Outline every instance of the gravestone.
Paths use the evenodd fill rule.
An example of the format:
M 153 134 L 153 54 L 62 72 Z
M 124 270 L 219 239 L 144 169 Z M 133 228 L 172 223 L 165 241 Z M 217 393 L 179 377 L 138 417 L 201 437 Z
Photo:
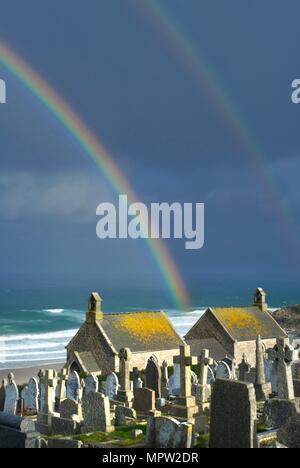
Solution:
M 132 354 L 129 348 L 122 348 L 119 353 L 120 366 L 119 377 L 119 383 L 120 383 L 116 399 L 118 401 L 125 403 L 125 406 L 131 407 L 133 400 L 133 393 L 131 389 L 130 372 L 130 365 L 132 357 Z
M 278 363 L 275 361 L 268 360 L 268 368 L 270 377 L 270 381 L 272 390 L 272 393 L 277 394 L 278 392 Z
M 57 410 L 59 411 L 60 404 L 67 396 L 67 390 L 66 390 L 68 378 L 68 370 L 64 367 L 60 372 L 58 378 L 59 376 L 59 383 L 56 388 L 56 400 Z
M 109 374 L 106 380 L 105 387 L 105 395 L 108 396 L 108 397 L 110 401 L 115 400 L 116 396 L 118 392 L 119 386 L 119 381 L 117 375 L 114 373 L 110 373 L 112 374 Z
M 175 363 L 174 364 L 174 371 L 173 375 L 169 378 L 169 389 L 170 395 L 177 396 L 179 396 L 180 392 L 180 365 Z
M 198 359 L 198 363 L 200 367 L 199 380 L 199 384 L 196 391 L 196 400 L 202 413 L 209 405 L 208 401 L 209 402 L 211 394 L 211 387 L 208 383 L 208 375 L 210 367 L 214 364 L 214 360 L 209 356 L 209 350 L 203 349 Z
M 215 375 L 213 370 L 209 365 L 207 371 L 208 371 L 207 376 L 207 384 L 211 386 L 213 385 L 216 379 L 215 380 Z
M 66 399 L 61 402 L 60 407 L 60 416 L 53 415 L 51 419 L 51 429 L 53 434 L 66 435 L 70 435 L 77 434 L 81 426 L 82 418 L 82 409 L 81 404 L 73 400 Z
M 263 347 L 262 341 L 260 336 L 258 336 L 256 342 L 256 372 L 255 389 L 256 397 L 257 401 L 266 401 L 269 397 L 272 392 L 271 385 L 266 383 L 265 368 L 264 358 Z
M 39 410 L 41 413 L 45 413 L 46 407 L 46 388 L 44 383 L 40 383 L 39 386 Z
M 190 346 L 186 345 L 180 345 L 180 355 L 173 358 L 174 363 L 180 365 L 180 396 L 176 398 L 175 403 L 170 409 L 173 416 L 185 418 L 190 421 L 193 421 L 194 416 L 197 412 L 196 404 L 196 400 L 194 396 L 192 396 L 191 371 L 191 366 L 198 364 L 198 359 L 191 356 L 191 351 Z
M 38 383 L 36 379 L 32 377 L 29 381 L 27 386 L 25 395 L 24 396 L 24 410 L 25 414 L 29 415 L 33 415 L 37 414 L 38 410 L 38 402 L 39 392 Z
M 137 415 L 135 409 L 124 406 L 118 405 L 115 410 L 115 425 L 118 426 L 125 426 L 133 422 L 137 419 Z
M 290 449 L 300 449 L 300 413 L 290 418 L 282 428 L 278 432 L 278 441 L 285 446 Z
M 226 362 L 222 361 L 218 363 L 216 370 L 216 378 L 218 379 L 229 380 L 232 378 L 232 374 L 229 366 Z
M 162 398 L 167 399 L 169 395 L 169 380 L 168 369 L 168 365 L 167 361 L 163 361 L 162 366 L 162 377 L 161 381 L 162 389 Z
M 251 368 L 251 365 L 247 362 L 246 355 L 244 354 L 241 362 L 238 367 L 239 375 L 239 381 L 244 382 L 246 381 L 246 374 L 250 372 Z
M 38 415 L 37 426 L 40 433 L 47 434 L 51 431 L 52 418 L 55 408 L 55 391 L 57 384 L 57 373 L 53 370 L 40 370 L 38 375 L 39 379 L 40 403 L 40 409 Z
M 298 406 L 295 400 L 283 400 L 275 398 L 265 402 L 263 410 L 262 421 L 265 426 L 269 429 L 278 429 L 285 425 L 288 419 L 296 415 L 298 411 Z
M 55 403 L 55 391 L 57 384 L 57 373 L 53 370 L 41 370 L 38 375 L 39 379 L 40 408 L 39 411 L 44 414 L 52 414 L 54 409 Z
M 138 368 L 134 366 L 132 374 L 133 380 L 133 391 L 135 388 L 139 388 L 138 385 L 140 385 L 140 373 Z
M 80 420 L 82 419 L 82 409 L 81 404 L 75 401 L 70 399 L 67 399 L 62 402 L 61 401 L 60 410 L 60 417 L 64 419 L 73 419 L 74 416 Z
M 67 399 L 70 399 L 79 402 L 80 400 L 81 383 L 80 380 L 78 373 L 76 371 L 72 371 L 68 379 L 67 386 Z
M 16 416 L 4 413 L 0 413 L 0 448 L 11 449 L 33 449 L 37 447 L 39 442 L 40 434 L 36 432 L 35 425 L 34 421 Z
M 184 423 L 179 423 L 176 419 L 169 417 L 162 417 L 160 413 L 155 411 L 150 413 L 150 415 L 148 419 L 146 443 L 147 448 L 176 449 L 184 449 L 192 447 L 192 438 L 193 428 L 192 424 Z
M 84 424 L 84 428 L 85 432 L 94 432 L 98 431 L 105 432 L 112 432 L 114 429 L 111 424 L 110 407 L 109 399 L 108 397 L 96 392 L 91 391 L 84 395 L 82 405 Z
M 1 381 L 3 382 L 2 383 L 0 389 L 0 412 L 2 412 L 4 411 L 5 399 L 5 390 L 7 383 L 5 379 Z
M 143 389 L 135 389 L 134 394 L 134 409 L 139 412 L 143 413 L 147 413 L 150 411 L 154 411 L 155 409 L 156 398 L 155 391 L 151 389 L 145 388 L 141 388 Z
M 146 387 L 155 391 L 156 398 L 160 398 L 161 396 L 161 370 L 157 360 L 156 357 L 152 356 L 148 360 L 145 372 L 146 382 Z
M 294 391 L 292 373 L 292 367 L 294 356 L 294 351 L 293 347 L 289 343 L 289 338 L 281 338 L 277 339 L 277 343 L 274 348 L 268 350 L 269 359 L 273 360 L 276 363 L 278 379 L 278 387 L 277 392 L 279 400 L 280 399 L 294 400 L 295 396 Z
M 210 448 L 242 448 L 247 449 L 255 447 L 256 431 L 255 431 L 257 415 L 257 407 L 254 386 L 251 384 L 230 380 L 216 380 L 213 388 L 211 402 Z
M 99 383 L 98 378 L 92 375 L 89 375 L 85 380 L 85 395 L 87 395 L 90 393 L 96 393 L 98 390 Z
M 19 401 L 19 404 L 21 399 L 21 417 L 22 416 L 24 416 L 25 412 L 25 400 L 27 399 L 28 391 L 28 386 L 26 386 L 22 389 L 21 394 L 21 398 Z M 20 405 L 18 405 L 18 409 L 20 409 Z
M 5 390 L 5 396 L 4 413 L 6 413 L 10 415 L 16 415 L 17 410 L 17 406 L 19 398 L 19 391 L 14 379 L 14 374 L 10 373 L 8 376 L 8 384 Z

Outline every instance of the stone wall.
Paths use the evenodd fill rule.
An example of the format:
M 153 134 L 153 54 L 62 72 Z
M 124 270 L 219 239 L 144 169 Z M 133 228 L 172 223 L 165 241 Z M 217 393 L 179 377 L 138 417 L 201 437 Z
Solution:
M 234 349 L 235 357 L 237 364 L 237 365 L 242 361 L 243 357 L 243 355 L 245 355 L 248 363 L 254 368 L 256 367 L 256 342 L 254 341 L 247 341 L 243 342 L 236 342 L 234 345 Z M 276 343 L 276 339 L 268 339 L 266 340 L 262 340 L 262 342 L 266 350 L 274 347 Z
M 140 369 L 145 369 L 149 358 L 154 355 L 158 360 L 160 366 L 162 366 L 163 361 L 167 361 L 168 365 L 168 366 L 172 367 L 173 365 L 173 357 L 179 355 L 179 348 L 177 349 L 164 351 L 160 351 L 137 353 L 133 353 L 131 363 L 132 367 L 137 367 Z

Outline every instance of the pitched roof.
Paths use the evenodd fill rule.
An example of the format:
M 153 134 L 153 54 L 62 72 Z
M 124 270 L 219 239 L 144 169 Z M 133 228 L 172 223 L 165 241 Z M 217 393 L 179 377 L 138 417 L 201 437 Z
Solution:
M 132 352 L 153 351 L 159 351 L 177 349 L 183 342 L 173 327 L 166 315 L 162 312 L 137 312 L 133 313 L 111 314 L 105 314 L 99 325 L 103 330 L 117 351 L 125 347 L 129 347 Z
M 210 309 L 216 318 L 223 326 L 225 328 L 232 338 L 238 341 L 251 341 L 256 339 L 259 334 L 262 339 L 268 339 L 286 337 L 286 335 L 282 328 L 278 325 L 274 318 L 268 313 L 263 311 L 258 307 L 252 306 L 254 307 L 235 308 L 218 308 Z
M 92 352 L 74 352 L 75 355 L 85 372 L 90 373 L 99 373 L 99 367 L 95 358 Z

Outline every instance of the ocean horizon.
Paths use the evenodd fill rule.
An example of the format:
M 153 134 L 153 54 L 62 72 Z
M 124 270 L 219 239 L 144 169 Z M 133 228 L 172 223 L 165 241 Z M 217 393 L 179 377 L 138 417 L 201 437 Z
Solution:
M 88 295 L 88 291 L 49 288 L 51 289 L 19 290 L 9 289 L 0 291 L 0 370 L 23 368 L 65 362 L 66 358 L 65 347 L 76 333 L 85 319 Z M 197 299 L 195 295 L 193 300 L 195 305 L 188 310 L 180 310 L 169 305 L 163 295 L 146 292 L 129 295 L 121 294 L 118 298 L 107 293 L 103 305 L 104 313 L 110 313 L 152 310 L 165 310 L 178 333 L 183 336 L 188 332 L 209 306 L 247 305 L 251 303 L 252 296 L 249 290 L 241 296 L 231 296 L 227 288 L 222 294 L 220 290 L 213 293 L 207 290 L 207 295 Z M 277 302 L 269 302 L 270 311 L 276 310 L 284 305 L 299 302 L 294 300 L 297 295 L 294 297 L 291 293 L 287 294 L 287 299 L 276 297 Z M 162 300 L 161 308 L 159 305 L 161 296 Z

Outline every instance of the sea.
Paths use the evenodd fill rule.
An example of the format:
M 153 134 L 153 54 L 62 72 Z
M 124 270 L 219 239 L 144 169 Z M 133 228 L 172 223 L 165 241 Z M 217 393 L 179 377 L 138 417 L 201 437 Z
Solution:
M 65 347 L 76 333 L 85 319 L 88 298 L 91 290 L 78 288 L 56 288 L 10 289 L 0 290 L 0 370 L 25 368 L 42 365 L 62 363 L 66 360 L 66 352 Z M 254 289 L 248 286 L 241 287 L 240 295 L 236 294 L 237 288 L 224 287 L 220 286 L 203 287 L 196 288 L 192 295 L 193 305 L 186 310 L 174 306 L 165 291 L 143 291 L 139 290 L 134 292 L 109 290 L 105 291 L 103 306 L 104 313 L 109 313 L 154 310 L 165 310 L 178 333 L 183 337 L 202 315 L 209 306 L 250 305 Z M 276 310 L 281 307 L 290 304 L 300 303 L 300 293 L 299 288 L 278 288 L 278 285 L 273 285 L 269 303 L 270 311 Z

